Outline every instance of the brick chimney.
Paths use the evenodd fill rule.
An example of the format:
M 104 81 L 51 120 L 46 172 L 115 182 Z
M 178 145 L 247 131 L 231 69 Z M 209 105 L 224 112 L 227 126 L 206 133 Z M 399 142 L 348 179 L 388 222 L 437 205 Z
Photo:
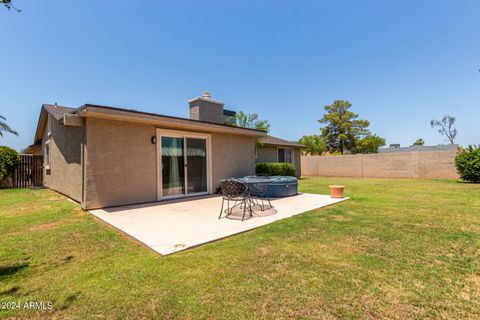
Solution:
M 224 124 L 224 108 L 223 110 L 224 103 L 219 101 L 213 100 L 211 96 L 210 92 L 203 92 L 201 97 L 194 98 L 188 101 L 190 109 L 190 119 L 223 124 Z

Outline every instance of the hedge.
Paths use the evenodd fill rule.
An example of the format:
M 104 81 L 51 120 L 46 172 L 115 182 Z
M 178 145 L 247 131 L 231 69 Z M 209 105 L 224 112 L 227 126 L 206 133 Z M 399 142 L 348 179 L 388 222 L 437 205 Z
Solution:
M 256 166 L 256 174 L 266 174 L 272 176 L 296 176 L 296 169 L 294 165 L 290 163 L 257 163 Z
M 4 146 L 0 146 L 0 181 L 2 181 L 13 174 L 14 170 L 20 165 L 20 157 L 18 153 L 14 149 Z
M 476 147 L 469 146 L 468 148 L 462 151 L 456 156 L 455 160 L 455 164 L 458 172 L 462 179 L 466 181 L 476 183 L 480 183 L 480 146 Z

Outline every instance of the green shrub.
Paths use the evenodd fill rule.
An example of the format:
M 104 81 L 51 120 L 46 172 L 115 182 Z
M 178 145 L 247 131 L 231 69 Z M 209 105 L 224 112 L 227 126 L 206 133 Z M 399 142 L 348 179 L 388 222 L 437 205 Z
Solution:
M 6 178 L 12 175 L 15 169 L 19 166 L 20 162 L 20 157 L 18 153 L 14 149 L 4 146 L 0 146 L 0 181 L 2 181 Z
M 256 174 L 266 174 L 272 176 L 296 176 L 296 170 L 294 165 L 290 163 L 259 163 L 257 164 L 256 165 Z
M 469 146 L 468 148 L 462 151 L 456 156 L 455 161 L 456 167 L 458 172 L 463 180 L 470 182 L 476 183 L 480 183 L 480 146 L 476 147 Z

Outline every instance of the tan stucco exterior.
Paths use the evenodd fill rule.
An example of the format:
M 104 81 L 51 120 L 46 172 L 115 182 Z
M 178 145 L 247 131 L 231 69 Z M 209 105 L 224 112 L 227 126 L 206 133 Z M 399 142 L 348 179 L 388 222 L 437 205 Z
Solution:
M 301 152 L 300 148 L 295 147 L 291 147 L 273 146 L 266 145 L 259 148 L 257 152 L 256 163 L 273 162 L 278 162 L 278 148 L 288 149 L 292 149 L 292 161 L 296 169 L 297 178 L 301 176 Z
M 48 142 L 50 151 L 50 168 L 44 170 L 45 186 L 68 196 L 81 203 L 84 209 L 91 209 L 158 201 L 159 200 L 157 145 L 151 139 L 157 135 L 157 129 L 177 130 L 208 135 L 210 157 L 209 192 L 215 193 L 221 180 L 227 177 L 238 177 L 255 174 L 255 141 L 258 136 L 265 136 L 264 132 L 212 123 L 133 112 L 111 108 L 91 107 L 79 112 L 77 116 L 71 113 L 66 116 L 55 106 L 48 106 L 41 113 L 36 135 L 36 142 L 41 137 L 38 133 L 44 130 L 41 142 L 43 153 Z M 52 110 L 56 112 L 55 117 L 51 114 Z M 52 119 L 48 126 L 48 118 Z
M 46 168 L 45 157 L 44 160 L 44 186 L 59 192 L 79 202 L 82 200 L 82 147 L 85 136 L 85 127 L 70 127 L 62 125 L 49 116 L 49 120 L 50 124 L 45 131 L 42 141 L 42 153 L 45 153 L 45 145 L 48 143 L 50 150 L 50 168 Z
M 151 137 L 155 135 L 155 126 L 136 123 L 92 118 L 86 118 L 87 138 L 85 161 L 85 197 L 83 206 L 87 209 L 155 201 L 157 200 L 156 146 L 150 142 Z
M 91 118 L 87 118 L 87 149 L 85 156 L 86 175 L 85 180 L 85 190 L 86 200 L 83 206 L 88 209 L 122 205 L 127 204 L 158 201 L 157 170 L 157 145 L 151 143 L 151 138 L 155 136 L 158 127 L 148 124 Z M 237 177 L 254 174 L 254 153 L 255 139 L 251 137 L 216 133 L 212 133 L 211 138 L 212 175 L 213 193 L 219 185 L 220 180 L 229 177 Z
M 228 177 L 241 177 L 255 174 L 255 138 L 244 136 L 221 134 L 212 134 L 212 150 L 213 184 L 214 190 L 218 187 L 221 179 Z

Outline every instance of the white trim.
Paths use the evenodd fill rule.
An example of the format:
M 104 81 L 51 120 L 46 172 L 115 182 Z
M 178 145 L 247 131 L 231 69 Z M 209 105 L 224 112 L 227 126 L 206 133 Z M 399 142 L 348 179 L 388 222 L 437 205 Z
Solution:
M 51 165 L 51 155 L 50 140 L 48 140 L 45 142 L 44 151 L 44 155 L 45 169 L 50 169 Z M 47 147 L 48 149 L 48 155 L 47 152 Z
M 209 134 L 194 132 L 165 129 L 158 128 L 156 129 L 157 151 L 157 200 L 159 201 L 176 198 L 188 197 L 213 193 L 212 161 L 211 134 Z M 187 173 L 185 170 L 185 193 L 180 195 L 175 195 L 162 197 L 162 178 L 161 157 L 162 153 L 161 146 L 161 136 L 175 137 L 184 138 L 184 155 L 186 155 L 186 147 L 185 138 L 202 138 L 206 140 L 207 162 L 207 192 L 193 193 L 188 194 Z M 186 166 L 187 157 L 185 157 L 184 163 Z
M 51 135 L 51 115 L 47 115 L 47 137 L 50 137 Z

